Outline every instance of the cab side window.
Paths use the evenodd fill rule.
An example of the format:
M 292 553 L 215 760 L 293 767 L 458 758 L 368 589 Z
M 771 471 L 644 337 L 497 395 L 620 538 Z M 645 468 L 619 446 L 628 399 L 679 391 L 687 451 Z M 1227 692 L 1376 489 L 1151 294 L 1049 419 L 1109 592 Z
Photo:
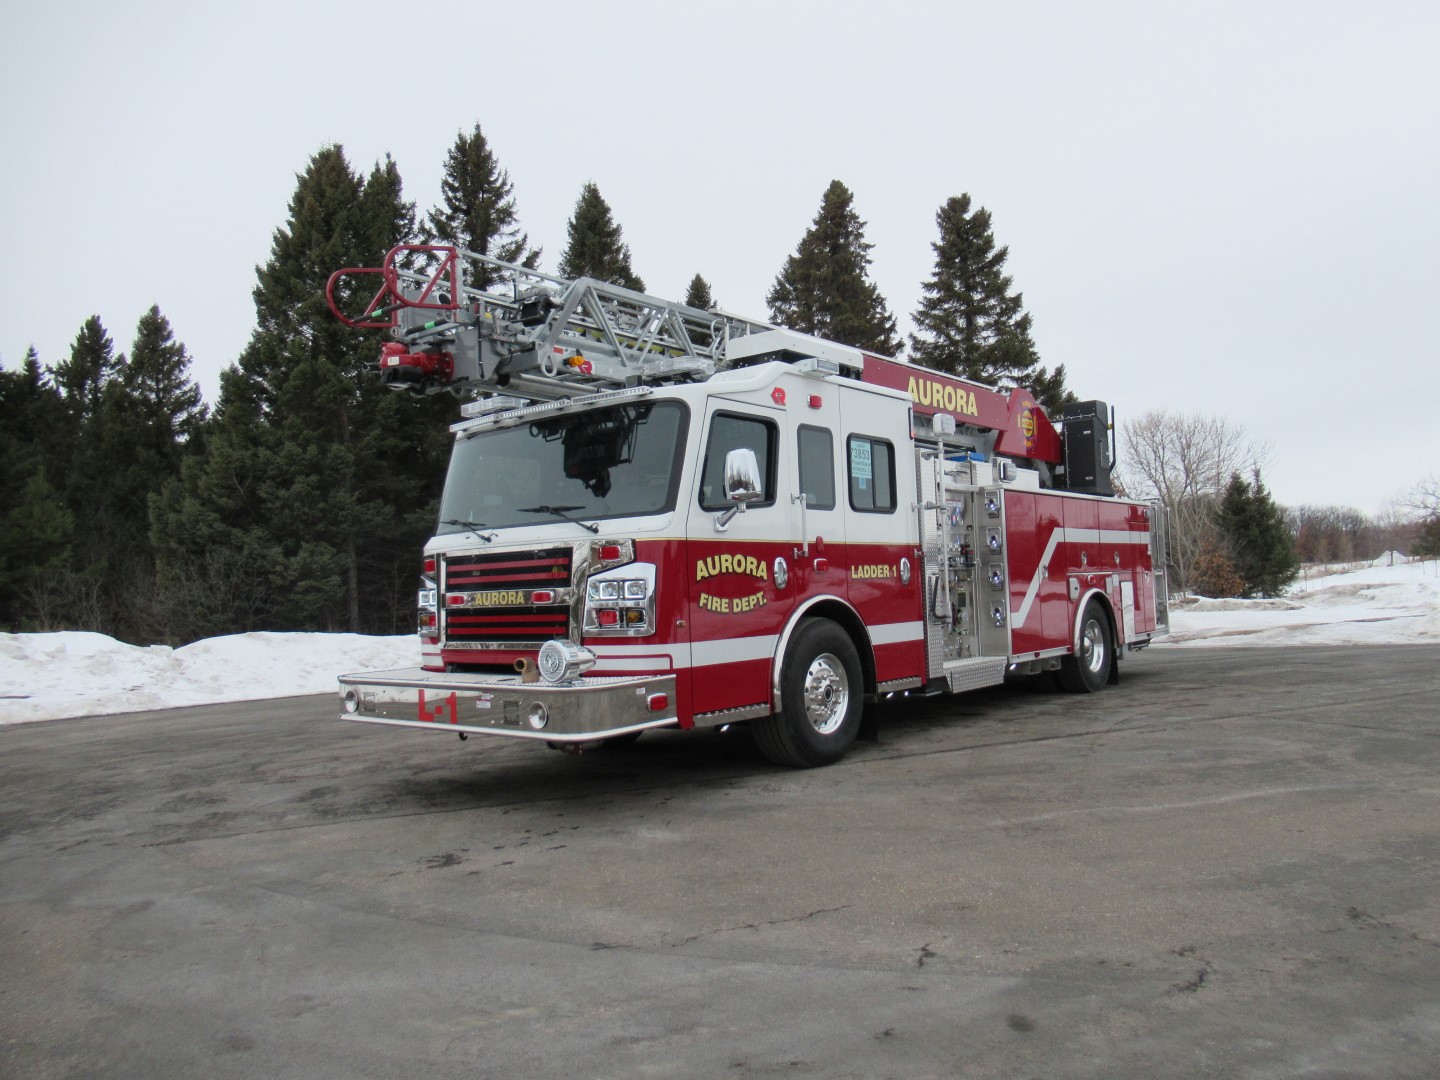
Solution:
M 800 491 L 807 495 L 806 508 L 816 510 L 831 510 L 835 508 L 836 502 L 832 433 L 827 429 L 803 424 L 797 431 L 797 442 Z
M 847 441 L 847 465 L 850 505 L 856 512 L 891 513 L 896 510 L 895 461 L 893 445 L 887 441 L 860 435 L 851 435 Z
M 776 424 L 758 418 L 729 413 L 717 413 L 712 418 L 708 435 L 701 477 L 699 504 L 702 509 L 717 511 L 728 509 L 730 505 L 724 493 L 724 469 L 726 453 L 731 449 L 748 448 L 754 451 L 763 482 L 763 499 L 749 505 L 753 508 L 774 505 L 775 499 Z

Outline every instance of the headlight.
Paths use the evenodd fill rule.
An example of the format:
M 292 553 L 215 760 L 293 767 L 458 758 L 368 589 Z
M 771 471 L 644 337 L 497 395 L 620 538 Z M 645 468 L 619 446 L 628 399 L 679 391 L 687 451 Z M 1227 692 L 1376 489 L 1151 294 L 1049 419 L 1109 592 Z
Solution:
M 587 582 L 582 632 L 586 635 L 594 633 L 639 636 L 655 633 L 657 567 L 653 563 L 634 562 L 593 576 Z

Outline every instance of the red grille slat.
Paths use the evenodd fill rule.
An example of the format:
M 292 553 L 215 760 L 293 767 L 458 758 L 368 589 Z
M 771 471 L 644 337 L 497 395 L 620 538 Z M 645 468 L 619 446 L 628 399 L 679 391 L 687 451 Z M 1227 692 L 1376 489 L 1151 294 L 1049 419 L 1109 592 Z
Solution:
M 455 558 L 447 560 L 452 569 L 465 569 L 478 567 L 496 569 L 509 569 L 540 566 L 552 566 L 558 564 L 568 564 L 570 560 L 568 552 L 558 552 L 554 557 L 531 559 L 514 559 L 503 557 L 497 557 L 488 561 L 482 561 L 477 557 Z
M 461 610 L 451 612 L 449 617 L 452 622 L 466 622 L 473 623 L 485 621 L 496 622 L 529 622 L 527 623 L 566 621 L 567 612 L 559 611 L 554 613 L 544 612 L 520 615 L 505 615 L 469 612 Z
M 509 583 L 538 580 L 553 581 L 569 581 L 570 571 L 562 569 L 548 572 L 523 574 L 494 574 L 484 575 L 456 574 L 453 570 L 447 580 L 451 588 L 468 584 Z

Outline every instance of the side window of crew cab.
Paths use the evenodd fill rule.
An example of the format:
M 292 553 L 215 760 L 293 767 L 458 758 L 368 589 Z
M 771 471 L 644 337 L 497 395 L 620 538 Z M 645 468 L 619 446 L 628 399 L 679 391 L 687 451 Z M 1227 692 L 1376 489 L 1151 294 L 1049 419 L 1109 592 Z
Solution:
M 763 483 L 763 499 L 750 504 L 751 509 L 771 506 L 775 504 L 776 448 L 777 428 L 773 422 L 757 417 L 733 413 L 719 412 L 712 417 L 707 439 L 700 486 L 699 505 L 704 511 L 722 511 L 731 507 L 724 490 L 725 455 L 732 449 L 747 448 L 754 451 Z
M 849 437 L 847 443 L 849 498 L 851 509 L 861 513 L 893 513 L 896 509 L 895 453 L 891 442 L 870 436 L 856 434 Z

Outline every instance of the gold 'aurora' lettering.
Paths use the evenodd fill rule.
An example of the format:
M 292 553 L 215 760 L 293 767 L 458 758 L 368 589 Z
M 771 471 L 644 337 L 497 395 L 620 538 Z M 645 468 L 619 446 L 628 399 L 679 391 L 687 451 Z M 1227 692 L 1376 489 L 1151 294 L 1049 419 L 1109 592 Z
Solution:
M 519 606 L 527 603 L 527 596 L 524 591 L 516 590 L 495 591 L 475 593 L 471 598 L 469 606 L 478 607 L 503 606 Z
M 961 386 L 957 386 L 937 380 L 920 378 L 912 375 L 909 380 L 908 392 L 914 402 L 921 405 L 953 413 L 960 413 L 970 416 L 979 416 L 974 393 Z
M 729 553 L 710 556 L 697 560 L 695 581 L 702 581 L 715 575 L 731 573 L 747 575 L 761 581 L 769 581 L 768 568 L 764 561 L 753 556 Z

